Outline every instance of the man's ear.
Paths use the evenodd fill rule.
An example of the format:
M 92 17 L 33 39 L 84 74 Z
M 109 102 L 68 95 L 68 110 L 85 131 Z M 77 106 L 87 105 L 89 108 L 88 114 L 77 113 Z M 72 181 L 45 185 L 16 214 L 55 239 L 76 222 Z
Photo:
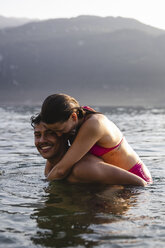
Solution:
M 73 112 L 71 116 L 74 121 L 76 121 L 78 118 L 77 114 L 74 112 Z

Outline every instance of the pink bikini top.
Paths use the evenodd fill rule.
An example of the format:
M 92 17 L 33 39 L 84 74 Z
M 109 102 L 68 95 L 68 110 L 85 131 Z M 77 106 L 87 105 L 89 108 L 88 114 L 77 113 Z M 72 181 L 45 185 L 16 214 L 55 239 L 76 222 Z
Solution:
M 123 137 L 120 142 L 116 146 L 109 148 L 102 147 L 96 144 L 89 150 L 90 153 L 96 156 L 102 156 L 107 153 L 111 151 L 120 146 L 123 140 Z
M 89 150 L 90 153 L 96 156 L 102 156 L 107 153 L 111 151 L 120 146 L 123 140 L 123 136 L 121 140 L 116 146 L 109 148 L 102 147 L 96 144 Z M 93 109 L 87 106 L 83 106 L 84 109 L 92 110 L 93 112 Z

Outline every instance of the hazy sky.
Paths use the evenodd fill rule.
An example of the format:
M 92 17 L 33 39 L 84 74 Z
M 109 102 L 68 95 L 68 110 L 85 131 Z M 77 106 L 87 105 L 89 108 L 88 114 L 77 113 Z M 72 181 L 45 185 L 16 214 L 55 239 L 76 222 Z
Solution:
M 134 18 L 146 24 L 165 29 L 165 8 L 164 6 L 165 0 L 0 0 L 0 15 L 8 17 L 24 17 L 44 19 L 54 18 L 69 17 L 74 17 L 80 15 L 87 15 L 110 16 L 118 16 Z

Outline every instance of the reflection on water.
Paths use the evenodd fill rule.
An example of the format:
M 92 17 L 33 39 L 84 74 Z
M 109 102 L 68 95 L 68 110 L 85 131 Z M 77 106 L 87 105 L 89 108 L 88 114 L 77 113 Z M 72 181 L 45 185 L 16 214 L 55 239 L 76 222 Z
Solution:
M 53 247 L 65 247 L 83 245 L 85 241 L 86 246 L 99 243 L 91 237 L 96 231 L 92 227 L 100 225 L 104 228 L 104 224 L 109 224 L 121 221 L 128 209 L 132 206 L 136 204 L 136 200 L 135 196 L 138 195 L 133 189 L 125 188 L 121 186 L 107 187 L 92 185 L 69 185 L 66 183 L 53 183 L 45 190 L 49 194 L 46 199 L 44 208 L 36 209 L 32 217 L 37 220 L 37 224 L 40 229 L 32 238 L 33 242 L 36 244 L 40 244 Z M 44 229 L 44 235 L 42 234 Z
M 98 108 L 119 126 L 128 140 L 150 169 L 155 183 L 145 188 L 135 187 L 85 185 L 74 185 L 63 182 L 58 182 L 48 183 L 44 178 L 43 174 L 45 161 L 39 155 L 33 144 L 33 131 L 30 125 L 29 119 L 32 114 L 39 112 L 39 107 L 17 106 L 13 107 L 6 107 L 0 108 L 0 135 L 1 139 L 0 148 L 0 219 L 1 223 L 0 230 L 0 247 L 12 248 L 47 247 L 129 247 L 154 247 L 164 248 L 165 236 L 165 203 L 164 199 L 165 189 L 165 172 L 164 174 L 165 148 L 165 110 L 156 108 Z

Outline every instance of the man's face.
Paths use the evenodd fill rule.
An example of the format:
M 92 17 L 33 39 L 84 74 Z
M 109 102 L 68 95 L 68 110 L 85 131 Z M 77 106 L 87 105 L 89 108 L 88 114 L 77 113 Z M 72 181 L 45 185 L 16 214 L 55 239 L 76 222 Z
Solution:
M 56 156 L 59 151 L 60 147 L 60 141 L 56 134 L 51 130 L 45 127 L 44 123 L 42 122 L 38 123 L 40 124 L 35 125 L 34 130 L 34 137 L 35 145 L 42 157 L 46 159 L 52 159 Z

